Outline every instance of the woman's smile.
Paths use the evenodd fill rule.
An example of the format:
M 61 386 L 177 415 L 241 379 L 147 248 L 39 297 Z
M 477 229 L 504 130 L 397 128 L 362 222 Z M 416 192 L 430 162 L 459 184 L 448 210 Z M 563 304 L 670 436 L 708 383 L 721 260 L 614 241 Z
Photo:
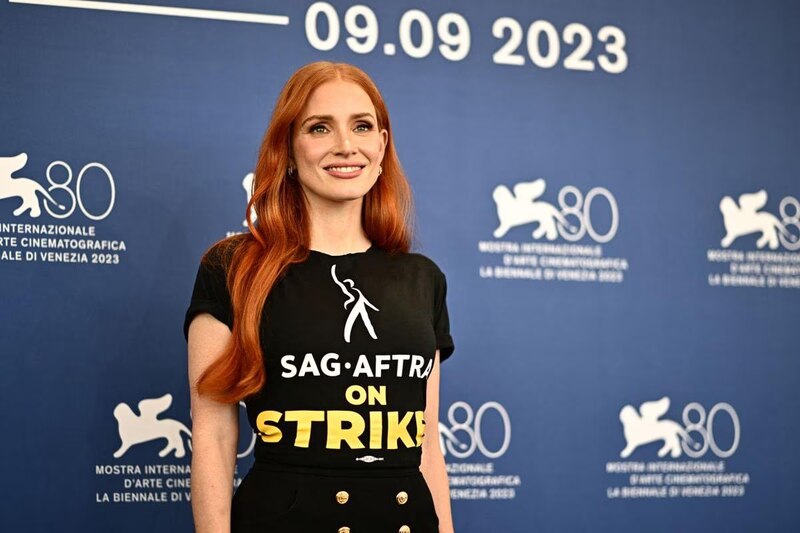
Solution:
M 347 165 L 343 164 L 336 164 L 325 166 L 324 169 L 327 173 L 337 178 L 344 179 L 351 179 L 360 176 L 365 165 L 353 164 Z

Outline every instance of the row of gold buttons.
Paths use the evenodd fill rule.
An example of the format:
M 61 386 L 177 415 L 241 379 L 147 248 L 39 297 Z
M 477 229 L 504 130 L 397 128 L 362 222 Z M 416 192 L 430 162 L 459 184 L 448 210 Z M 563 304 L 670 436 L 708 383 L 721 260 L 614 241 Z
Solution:
M 336 494 L 336 501 L 340 504 L 344 504 L 348 502 L 349 498 L 349 493 L 346 491 L 338 491 Z M 408 495 L 405 491 L 401 491 L 396 494 L 396 499 L 399 504 L 405 504 L 408 500 Z M 399 528 L 398 533 L 411 533 L 410 527 L 406 525 L 403 525 Z M 350 533 L 350 528 L 346 526 L 338 528 L 338 533 Z
M 409 526 L 405 525 L 404 525 L 399 528 L 398 533 L 411 533 L 411 530 Z M 349 527 L 344 526 L 338 529 L 338 533 L 350 533 L 350 530 L 351 531 Z
M 340 491 L 336 493 L 336 501 L 340 504 L 345 504 L 349 499 L 349 493 L 346 491 Z M 399 504 L 405 504 L 408 500 L 408 495 L 405 491 L 401 491 L 396 494 L 396 499 Z

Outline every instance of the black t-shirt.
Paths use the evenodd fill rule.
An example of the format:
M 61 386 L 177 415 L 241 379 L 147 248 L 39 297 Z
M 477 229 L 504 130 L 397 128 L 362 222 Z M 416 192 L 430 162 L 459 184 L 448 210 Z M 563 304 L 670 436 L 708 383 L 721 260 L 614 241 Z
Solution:
M 263 307 L 260 334 L 266 372 L 266 384 L 258 394 L 245 400 L 248 418 L 256 434 L 255 461 L 312 467 L 349 468 L 378 468 L 419 466 L 423 438 L 438 438 L 438 428 L 425 426 L 426 384 L 437 348 L 442 362 L 452 354 L 454 346 L 449 330 L 445 276 L 434 262 L 420 253 L 390 254 L 374 246 L 364 252 L 335 256 L 312 250 L 306 262 L 292 264 L 274 286 Z M 189 324 L 196 314 L 206 311 L 232 328 L 231 300 L 226 286 L 224 266 L 201 262 L 183 327 L 187 340 Z

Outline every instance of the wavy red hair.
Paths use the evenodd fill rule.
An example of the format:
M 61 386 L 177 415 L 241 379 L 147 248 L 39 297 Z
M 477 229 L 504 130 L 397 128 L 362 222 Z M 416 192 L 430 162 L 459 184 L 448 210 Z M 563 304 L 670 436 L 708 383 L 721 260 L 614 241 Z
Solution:
M 263 305 L 273 286 L 290 264 L 304 261 L 309 255 L 310 229 L 308 208 L 299 180 L 288 177 L 291 143 L 301 112 L 315 89 L 325 82 L 341 80 L 355 83 L 365 91 L 375 107 L 377 127 L 388 131 L 388 141 L 381 164 L 383 171 L 374 185 L 365 195 L 362 210 L 362 222 L 365 232 L 374 246 L 391 253 L 409 252 L 412 240 L 412 199 L 410 187 L 402 169 L 394 146 L 388 110 L 376 85 L 364 71 L 347 63 L 315 62 L 302 67 L 290 77 L 278 97 L 269 125 L 262 142 L 254 174 L 253 194 L 245 209 L 249 232 L 218 241 L 205 253 L 202 260 L 217 263 L 228 271 L 226 280 L 233 307 L 233 328 L 230 341 L 220 356 L 200 376 L 197 385 L 198 392 L 225 403 L 235 403 L 262 390 L 266 377 L 259 333 Z M 251 218 L 254 209 L 257 220 Z

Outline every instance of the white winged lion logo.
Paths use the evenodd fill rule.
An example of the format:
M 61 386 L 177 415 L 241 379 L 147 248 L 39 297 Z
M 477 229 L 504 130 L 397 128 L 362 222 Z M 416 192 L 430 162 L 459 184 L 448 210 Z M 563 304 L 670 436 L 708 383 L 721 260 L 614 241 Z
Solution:
M 697 443 L 692 439 L 684 428 L 672 420 L 658 420 L 668 411 L 670 404 L 670 399 L 665 396 L 658 400 L 641 403 L 638 413 L 634 406 L 628 404 L 622 408 L 619 415 L 626 441 L 626 446 L 619 455 L 624 459 L 630 456 L 636 448 L 642 445 L 661 440 L 664 444 L 657 453 L 659 457 L 664 457 L 668 453 L 674 458 L 681 456 L 681 439 L 696 447 Z
M 120 458 L 134 445 L 162 438 L 167 440 L 167 445 L 158 453 L 161 458 L 173 452 L 176 458 L 183 458 L 186 453 L 181 433 L 191 436 L 191 431 L 180 421 L 172 419 L 158 419 L 157 416 L 168 409 L 172 402 L 172 395 L 168 393 L 158 398 L 144 399 L 137 403 L 140 415 L 136 415 L 129 405 L 120 402 L 115 408 L 113 413 L 118 422 L 118 430 L 122 443 L 119 449 L 112 455 L 116 458 Z M 187 440 L 190 449 L 191 451 L 191 441 Z
M 722 248 L 727 248 L 739 237 L 754 233 L 762 233 L 755 245 L 760 249 L 767 245 L 773 250 L 778 248 L 779 244 L 778 231 L 792 243 L 796 242 L 796 237 L 790 233 L 777 217 L 768 212 L 758 211 L 766 205 L 768 199 L 767 192 L 763 189 L 756 192 L 739 195 L 738 205 L 732 197 L 726 195 L 720 202 L 720 210 L 723 216 L 723 221 L 726 233 L 721 242 Z
M 62 210 L 66 210 L 65 206 L 57 202 L 42 185 L 31 179 L 23 177 L 12 177 L 13 173 L 23 168 L 27 162 L 28 156 L 24 152 L 12 157 L 0 157 L 0 199 L 19 198 L 22 202 L 13 212 L 13 216 L 19 216 L 28 211 L 31 217 L 38 218 L 41 214 L 41 207 L 37 193 L 53 204 L 58 206 Z
M 506 185 L 498 185 L 493 192 L 493 198 L 496 205 L 498 218 L 500 223 L 493 233 L 494 238 L 502 238 L 508 231 L 514 227 L 530 223 L 538 223 L 538 227 L 532 232 L 532 238 L 537 239 L 545 237 L 549 240 L 555 240 L 558 236 L 557 223 L 574 233 L 576 230 L 556 207 L 549 203 L 536 200 L 545 192 L 546 184 L 542 178 L 529 182 L 519 182 L 513 186 L 513 193 Z

